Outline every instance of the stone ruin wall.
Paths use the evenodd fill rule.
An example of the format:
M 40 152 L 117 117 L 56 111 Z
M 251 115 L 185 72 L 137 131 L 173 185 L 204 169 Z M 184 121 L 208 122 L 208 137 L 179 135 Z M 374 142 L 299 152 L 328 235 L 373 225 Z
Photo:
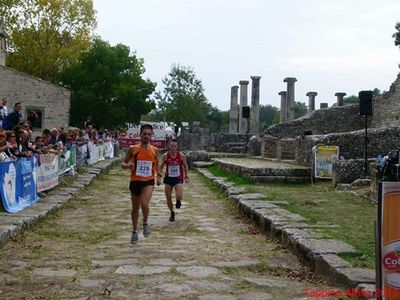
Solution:
M 335 106 L 329 108 L 316 110 L 300 118 L 296 119 L 289 123 L 271 125 L 265 132 L 265 134 L 274 136 L 278 138 L 285 138 L 287 137 L 294 138 L 303 134 L 305 130 L 311 130 L 313 134 L 325 134 L 337 132 L 345 132 L 359 130 L 365 127 L 365 123 L 364 118 L 358 115 L 358 104 L 354 104 L 339 107 Z
M 305 130 L 311 130 L 313 134 L 327 134 L 332 133 L 347 132 L 364 129 L 365 125 L 365 117 L 359 115 L 359 104 L 351 104 L 353 105 L 335 106 L 328 108 L 316 110 L 300 118 L 296 119 L 289 123 L 271 125 L 265 132 L 265 134 L 274 136 L 278 138 L 284 138 L 289 137 L 294 138 L 303 134 Z M 397 126 L 400 124 L 400 72 L 396 79 L 392 84 L 389 91 L 383 95 L 375 99 L 373 105 L 373 117 L 369 119 L 368 126 L 374 128 L 378 127 Z
M 311 166 L 312 162 L 312 152 L 311 150 L 313 146 L 319 144 L 339 146 L 339 154 L 345 159 L 364 159 L 364 130 L 360 131 L 358 131 L 343 133 L 335 133 L 324 135 L 300 136 L 296 138 L 296 161 L 302 165 Z M 396 126 L 384 127 L 369 129 L 368 134 L 369 141 L 368 148 L 368 157 L 376 157 L 380 154 L 385 155 L 390 151 L 394 151 L 400 147 L 400 127 Z
M 297 162 L 306 166 L 311 166 L 312 160 L 311 148 L 316 144 L 335 145 L 339 146 L 340 154 L 346 159 L 363 159 L 364 155 L 365 116 L 359 116 L 359 104 L 342 106 L 334 106 L 330 108 L 317 110 L 293 121 L 286 124 L 277 124 L 270 127 L 265 131 L 266 136 L 263 139 L 263 151 L 262 156 L 268 158 L 281 158 L 278 152 L 275 156 L 276 149 L 268 149 L 268 147 L 276 147 L 279 152 L 282 138 L 295 138 L 290 147 L 294 153 Z M 368 154 L 369 157 L 377 157 L 378 154 L 386 155 L 389 151 L 393 151 L 400 148 L 400 129 L 396 128 L 400 125 L 400 73 L 396 80 L 391 86 L 389 91 L 382 96 L 375 99 L 373 105 L 374 113 L 373 117 L 368 119 L 368 135 L 369 139 Z M 313 135 L 304 135 L 306 130 L 311 130 Z M 276 141 L 272 140 L 275 136 Z
M 373 114 L 372 127 L 390 126 L 394 125 L 398 126 L 400 123 L 400 73 L 399 73 L 396 80 L 391 84 L 389 91 L 380 97 L 374 100 L 373 107 Z

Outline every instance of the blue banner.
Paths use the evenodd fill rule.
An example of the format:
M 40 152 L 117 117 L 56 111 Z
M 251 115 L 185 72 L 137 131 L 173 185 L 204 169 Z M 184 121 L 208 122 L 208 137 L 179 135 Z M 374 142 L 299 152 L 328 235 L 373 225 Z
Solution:
M 14 213 L 19 211 L 30 205 L 38 199 L 36 188 L 36 174 L 35 157 L 30 158 L 21 158 L 16 161 L 1 163 L 0 166 L 1 181 L 0 188 L 0 193 L 3 206 L 7 212 Z

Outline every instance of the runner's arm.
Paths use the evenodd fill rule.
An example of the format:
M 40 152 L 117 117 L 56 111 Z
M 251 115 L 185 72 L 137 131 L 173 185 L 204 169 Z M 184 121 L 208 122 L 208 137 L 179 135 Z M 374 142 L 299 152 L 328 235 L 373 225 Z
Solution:
M 156 150 L 155 165 L 155 171 L 157 175 L 156 176 L 156 181 L 158 187 L 161 183 L 161 176 L 159 172 L 160 168 L 159 167 L 158 154 L 158 150 Z
M 122 163 L 121 162 L 121 167 L 124 169 L 132 169 L 134 167 L 134 163 L 130 162 L 130 161 L 134 155 L 134 148 L 130 147 L 128 150 L 126 155 Z
M 163 170 L 165 163 L 166 153 L 164 153 L 161 159 L 161 163 L 158 174 L 162 175 L 160 174 L 164 171 Z
M 187 157 L 183 154 L 181 154 L 181 158 L 183 166 L 184 166 L 185 180 L 186 181 L 190 180 L 189 179 L 188 175 L 189 169 L 186 158 Z

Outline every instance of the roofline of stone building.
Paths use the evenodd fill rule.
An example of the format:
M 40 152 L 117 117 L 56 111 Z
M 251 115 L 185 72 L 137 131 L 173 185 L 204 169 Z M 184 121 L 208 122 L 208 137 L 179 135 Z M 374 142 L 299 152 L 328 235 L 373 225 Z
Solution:
M 72 92 L 70 90 L 66 88 L 50 82 L 42 79 L 38 77 L 36 77 L 27 73 L 20 71 L 17 70 L 6 66 L 0 65 L 0 68 L 3 68 L 11 71 L 18 74 L 26 77 L 30 77 L 30 78 L 35 80 L 46 84 L 49 85 L 56 87 L 60 89 L 62 89 L 70 93 Z

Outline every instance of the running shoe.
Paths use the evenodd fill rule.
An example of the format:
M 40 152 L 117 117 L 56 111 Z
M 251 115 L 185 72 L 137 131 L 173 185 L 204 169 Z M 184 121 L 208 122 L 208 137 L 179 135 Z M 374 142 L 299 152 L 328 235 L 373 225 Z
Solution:
M 175 212 L 173 211 L 171 211 L 171 214 L 169 220 L 170 222 L 174 222 L 175 218 Z
M 136 231 L 132 231 L 131 239 L 131 243 L 134 244 L 136 244 L 138 242 L 139 236 L 138 238 L 138 233 Z
M 176 202 L 176 207 L 178 210 L 181 206 L 181 202 L 182 201 L 178 200 Z
M 147 224 L 143 224 L 143 233 L 144 237 L 149 237 L 151 234 L 151 230 L 149 225 Z

